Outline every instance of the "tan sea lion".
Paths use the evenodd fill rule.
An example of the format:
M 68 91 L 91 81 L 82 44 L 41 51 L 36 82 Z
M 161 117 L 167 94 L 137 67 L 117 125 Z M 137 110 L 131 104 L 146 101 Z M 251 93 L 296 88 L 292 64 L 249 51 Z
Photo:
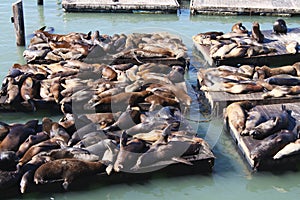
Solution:
M 244 101 L 240 102 L 236 102 L 232 103 L 228 106 L 227 107 L 225 113 L 224 120 L 230 124 L 236 129 L 238 133 L 240 133 L 244 130 L 246 119 L 246 115 L 245 110 L 247 110 L 253 107 L 253 105 L 251 102 L 247 101 Z
M 264 36 L 261 32 L 259 23 L 255 21 L 254 23 L 253 21 L 252 28 L 252 35 L 251 35 L 253 39 L 257 41 L 259 43 L 263 43 L 264 39 Z
M 298 52 L 299 44 L 297 41 L 291 41 L 286 44 L 286 49 L 288 53 L 292 54 L 296 54 Z
M 232 26 L 231 31 L 235 33 L 237 33 L 248 34 L 248 31 L 245 26 L 242 26 L 244 25 L 240 22 L 236 23 Z
M 92 162 L 83 161 L 76 159 L 58 159 L 60 160 L 56 160 L 48 162 L 42 165 L 35 171 L 34 176 L 34 182 L 37 184 L 42 183 L 42 184 L 53 181 L 63 179 L 63 181 L 62 185 L 65 190 L 67 190 L 69 186 L 74 180 L 75 179 L 81 176 L 93 175 L 104 172 L 108 163 L 104 161 Z
M 273 68 L 267 67 L 269 66 L 263 65 L 265 66 L 255 68 L 258 69 L 263 70 L 266 76 L 266 78 L 269 77 L 281 74 L 288 74 L 293 76 L 297 75 L 297 73 L 294 67 L 295 66 L 290 65 L 284 66 Z
M 297 154 L 299 154 L 300 150 L 300 139 L 298 139 L 294 142 L 292 142 L 288 144 L 279 151 L 273 156 L 273 159 L 281 159 L 285 157 Z

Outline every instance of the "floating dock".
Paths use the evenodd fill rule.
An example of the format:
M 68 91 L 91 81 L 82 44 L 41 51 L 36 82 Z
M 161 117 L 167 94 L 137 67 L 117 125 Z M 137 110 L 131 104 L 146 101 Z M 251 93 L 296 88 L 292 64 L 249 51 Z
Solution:
M 233 138 L 242 155 L 244 156 L 247 162 L 252 169 L 254 168 L 254 160 L 250 158 L 250 153 L 254 148 L 261 140 L 254 139 L 250 136 L 241 136 L 231 123 L 227 120 L 225 124 L 226 128 Z M 296 164 L 300 162 L 300 153 L 295 155 L 286 157 L 281 159 L 275 160 L 272 158 L 265 159 L 260 162 L 260 166 L 255 170 L 272 170 L 291 169 L 295 168 Z M 261 113 L 269 118 L 274 115 L 282 112 L 281 108 L 282 104 L 273 104 L 271 105 L 256 105 L 253 109 Z M 300 117 L 300 103 L 289 103 L 285 104 L 287 110 L 292 110 L 292 116 L 296 121 L 300 120 L 299 115 Z M 290 124 L 288 130 L 294 130 L 295 125 Z
M 272 32 L 272 30 L 261 30 L 265 37 L 264 43 L 261 43 L 269 48 L 276 49 L 276 52 L 272 52 L 267 54 L 262 54 L 249 57 L 234 57 L 223 59 L 217 58 L 215 59 L 211 57 L 209 52 L 210 50 L 210 45 L 203 45 L 198 43 L 194 41 L 194 46 L 195 44 L 196 49 L 202 53 L 204 57 L 211 66 L 230 65 L 246 64 L 263 65 L 275 66 L 291 64 L 295 62 L 300 61 L 300 53 L 292 54 L 286 51 L 286 44 L 292 41 L 297 41 L 300 36 L 300 28 L 291 28 L 293 29 L 288 29 L 288 33 L 285 35 L 277 35 Z
M 231 103 L 240 101 L 247 100 L 257 105 L 266 105 L 273 104 L 288 103 L 299 102 L 300 100 L 300 95 L 293 95 L 293 97 L 282 97 L 274 98 L 276 97 L 269 98 L 265 98 L 265 100 L 262 96 L 263 92 L 250 93 L 246 94 L 232 94 L 225 92 L 205 92 L 205 96 L 208 100 L 210 104 L 211 108 L 214 112 L 213 114 L 216 116 L 222 116 L 223 114 L 224 109 Z
M 286 16 L 300 15 L 300 2 L 297 0 L 263 0 L 265 1 L 257 0 L 251 0 L 253 1 L 245 0 L 232 0 L 228 1 L 216 0 L 191 0 L 190 7 L 192 14 L 197 14 L 220 15 L 263 15 Z
M 167 0 L 163 1 L 157 0 L 146 0 L 148 1 L 142 0 L 63 0 L 62 5 L 63 9 L 68 12 L 122 12 L 145 13 L 176 13 L 180 6 L 177 0 Z

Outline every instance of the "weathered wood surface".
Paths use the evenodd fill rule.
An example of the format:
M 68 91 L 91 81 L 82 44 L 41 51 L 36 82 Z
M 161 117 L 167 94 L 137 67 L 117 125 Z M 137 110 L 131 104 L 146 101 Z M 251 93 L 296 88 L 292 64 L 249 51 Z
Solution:
M 267 98 L 263 98 L 262 96 L 263 92 L 250 93 L 246 94 L 232 94 L 225 92 L 205 92 L 205 96 L 208 100 L 210 104 L 211 108 L 211 109 L 215 111 L 214 115 L 218 116 L 223 115 L 223 110 L 231 103 L 246 100 L 252 102 L 257 105 L 268 105 L 272 104 L 289 103 L 300 102 L 300 95 L 295 95 L 287 97 L 281 97 L 275 98 L 277 97 Z
M 263 44 L 270 48 L 276 49 L 276 52 L 272 52 L 268 54 L 264 54 L 248 57 L 241 57 L 222 59 L 214 59 L 210 56 L 209 52 L 210 48 L 210 45 L 203 45 L 199 44 L 194 41 L 194 44 L 197 50 L 200 51 L 211 66 L 228 65 L 248 64 L 261 65 L 277 66 L 282 65 L 286 65 L 294 63 L 300 60 L 300 53 L 292 54 L 287 52 L 286 48 L 286 44 L 292 41 L 297 41 L 300 36 L 300 28 L 293 28 L 289 29 L 287 35 L 277 35 L 272 32 L 272 30 L 261 30 L 265 37 L 265 40 Z M 251 30 L 251 27 L 248 27 L 248 30 Z
M 208 14 L 231 15 L 285 15 L 289 16 L 294 15 L 300 15 L 300 1 L 296 0 L 263 0 L 265 1 L 257 0 L 228 0 L 224 1 L 220 0 L 191 0 L 190 7 L 192 14 Z
M 167 0 L 163 1 L 157 0 L 146 0 L 148 1 L 142 0 L 100 0 L 62 0 L 62 6 L 66 11 L 71 12 L 133 12 L 137 10 L 152 11 L 172 12 L 176 12 L 179 7 L 179 3 L 175 0 Z
M 24 22 L 23 9 L 23 5 L 21 0 L 12 4 L 12 6 L 13 16 L 12 21 L 14 24 L 16 36 L 16 42 L 18 46 L 25 46 L 25 33 Z
M 254 160 L 250 158 L 250 153 L 254 148 L 260 141 L 253 138 L 249 136 L 241 136 L 238 132 L 230 122 L 226 121 L 225 125 L 228 131 L 237 145 L 241 153 L 245 158 L 250 167 L 253 169 L 254 165 Z M 271 170 L 290 169 L 297 166 L 295 164 L 300 162 L 300 155 L 295 155 L 284 158 L 277 160 L 271 159 L 273 158 L 266 159 L 260 163 L 260 167 L 256 170 Z M 253 108 L 258 111 L 268 118 L 282 112 L 281 108 L 282 104 L 274 104 L 270 105 L 258 105 Z M 292 110 L 292 116 L 296 121 L 300 121 L 300 103 L 288 103 L 284 104 L 288 110 Z M 288 129 L 291 130 L 296 129 L 296 126 L 290 124 Z

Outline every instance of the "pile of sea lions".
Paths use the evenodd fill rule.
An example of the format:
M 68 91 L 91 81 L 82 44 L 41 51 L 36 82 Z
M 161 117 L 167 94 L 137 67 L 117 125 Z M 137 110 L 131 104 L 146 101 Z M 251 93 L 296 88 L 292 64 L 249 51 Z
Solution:
M 109 112 L 111 109 L 124 110 L 129 106 L 135 106 L 143 103 L 149 105 L 147 109 L 154 110 L 157 106 L 164 105 L 162 106 L 171 105 L 177 107 L 188 107 L 191 103 L 191 99 L 187 93 L 184 77 L 184 67 L 176 65 L 170 66 L 162 64 L 150 63 L 146 63 L 139 65 L 135 65 L 130 63 L 114 65 L 98 64 L 88 64 L 80 61 L 72 60 L 49 64 L 28 64 L 22 65 L 18 64 L 14 64 L 3 81 L 0 93 L 1 97 L 1 107 L 4 109 L 20 111 L 36 111 L 38 102 L 51 102 L 63 106 L 73 104 L 73 108 L 77 105 L 77 110 L 95 110 L 98 112 Z
M 263 54 L 267 54 L 276 52 L 276 49 L 268 46 L 266 43 L 266 39 L 263 33 L 261 32 L 259 23 L 256 20 L 252 25 L 251 31 L 248 31 L 246 27 L 240 22 L 237 23 L 232 26 L 231 31 L 227 33 L 215 31 L 196 34 L 193 38 L 194 43 L 202 45 L 209 47 L 209 54 L 211 58 L 216 59 L 227 59 L 239 57 L 251 57 Z M 283 19 L 279 19 L 274 22 L 273 28 L 273 33 L 276 35 L 286 34 L 288 29 L 284 20 Z M 286 49 L 287 53 L 297 53 L 298 43 L 294 41 L 289 41 L 286 45 Z
M 142 173 L 154 171 L 175 163 L 181 163 L 192 166 L 196 156 L 200 154 L 202 159 L 215 159 L 208 144 L 203 139 L 199 138 L 191 128 L 178 108 L 167 106 L 154 111 L 142 112 L 137 108 L 131 108 L 122 113 L 103 113 L 83 114 L 79 115 L 68 113 L 57 122 L 45 116 L 40 124 L 38 120 L 31 120 L 23 124 L 7 124 L 1 121 L 0 132 L 0 189 L 8 188 L 19 184 L 21 193 L 25 192 L 36 184 L 44 184 L 61 180 L 63 189 L 67 190 L 73 181 L 80 181 L 80 177 L 94 175 L 108 175 L 119 172 L 132 173 Z
M 299 85 L 300 81 L 300 63 L 298 61 L 292 65 L 290 65 L 273 68 L 266 66 L 242 65 L 238 67 L 223 65 L 216 68 L 200 69 L 198 73 L 198 80 L 202 90 L 206 91 L 227 92 L 233 94 L 239 94 L 248 93 L 261 92 L 263 98 L 281 97 L 297 95 L 300 94 L 300 89 Z
M 269 113 L 268 114 L 259 110 L 254 104 L 247 101 L 240 102 L 236 102 L 231 104 L 226 108 L 225 119 L 242 138 L 248 138 L 247 140 L 251 147 L 249 147 L 250 157 L 254 162 L 254 169 L 258 169 L 262 163 L 263 163 L 267 160 L 277 160 L 291 157 L 297 154 L 300 155 L 300 148 L 299 143 L 300 139 L 299 130 L 299 126 L 296 126 L 296 120 L 293 116 L 293 111 L 288 109 L 285 105 L 281 105 L 281 110 L 274 111 Z
M 34 37 L 30 40 L 30 44 L 23 54 L 28 63 L 50 63 L 68 60 L 88 60 L 92 62 L 106 61 L 110 63 L 118 59 L 126 58 L 130 58 L 134 60 L 138 63 L 143 63 L 142 58 L 162 58 L 187 59 L 186 48 L 182 41 L 178 36 L 163 32 L 149 34 L 147 33 L 117 34 L 111 36 L 104 34 L 101 35 L 99 31 L 84 33 L 77 33 L 73 32 L 66 34 L 55 34 L 45 30 L 46 26 L 34 32 Z

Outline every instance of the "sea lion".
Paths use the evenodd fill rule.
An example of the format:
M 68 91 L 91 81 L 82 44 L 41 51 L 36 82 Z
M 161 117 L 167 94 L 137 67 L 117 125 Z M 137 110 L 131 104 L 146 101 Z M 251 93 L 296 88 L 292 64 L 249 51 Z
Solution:
M 255 110 L 254 110 L 247 112 L 247 118 L 245 123 L 245 127 L 243 131 L 239 134 L 243 136 L 249 135 L 249 131 L 250 131 L 255 127 L 261 123 L 266 121 L 266 117 L 259 112 Z
M 104 66 L 102 69 L 102 77 L 111 81 L 113 81 L 117 79 L 117 72 L 115 70 L 108 66 Z
M 1 151 L 0 154 L 0 171 L 11 171 L 16 170 L 16 165 L 18 158 L 16 155 L 17 154 L 13 151 Z
M 136 170 L 140 170 L 145 167 L 149 167 L 152 165 L 161 161 L 170 161 L 181 162 L 189 165 L 193 164 L 189 162 L 182 158 L 181 157 L 188 149 L 190 146 L 190 142 L 189 142 L 182 140 L 177 139 L 179 138 L 174 137 L 169 140 L 168 141 L 168 137 L 170 134 L 170 124 L 162 133 L 161 137 L 161 141 L 160 139 L 156 142 L 150 146 L 149 150 L 142 154 L 141 155 L 138 159 L 135 166 L 131 169 Z
M 42 141 L 49 139 L 49 135 L 44 132 L 40 132 L 35 135 L 30 135 L 20 146 L 17 152 L 16 153 L 16 154 L 20 159 L 24 154 L 31 146 L 36 144 Z
M 294 142 L 292 142 L 288 144 L 279 151 L 273 156 L 273 159 L 281 159 L 285 157 L 291 156 L 297 154 L 299 154 L 300 150 L 300 139 L 298 139 Z
M 228 58 L 243 57 L 245 56 L 248 49 L 248 47 L 246 46 L 238 46 L 234 48 L 223 56 L 223 58 L 226 58 L 224 59 Z
M 82 139 L 84 135 L 89 134 L 87 133 L 98 131 L 97 128 L 98 130 L 99 125 L 98 125 L 94 123 L 89 123 L 84 126 L 80 128 L 78 128 L 78 130 L 72 134 L 71 138 L 68 142 L 68 146 L 72 146 L 77 143 Z
M 86 117 L 94 123 L 98 123 L 101 127 L 102 128 L 104 128 L 112 124 L 120 117 L 121 113 L 122 112 L 118 112 L 116 113 L 97 113 L 85 114 Z
M 270 91 L 266 93 L 262 94 L 263 99 L 264 98 L 275 97 L 281 97 L 289 95 L 295 95 L 300 94 L 300 86 L 298 85 L 294 86 L 276 86 Z
M 286 130 L 282 130 L 279 132 L 271 135 L 262 140 L 260 143 L 258 143 L 250 153 L 250 158 L 253 159 L 254 163 L 254 169 L 256 169 L 260 166 L 260 162 L 264 159 L 268 158 L 272 158 L 275 154 L 285 146 L 291 142 L 295 141 L 296 137 L 294 133 L 290 131 Z
M 244 25 L 240 22 L 236 23 L 232 26 L 231 31 L 235 33 L 237 33 L 248 34 L 248 31 L 245 26 L 242 26 Z
M 286 74 L 278 74 L 280 75 L 276 75 L 265 79 L 266 82 L 270 84 L 277 85 L 278 85 L 295 86 L 300 84 L 300 78 L 298 77 Z
M 10 130 L 10 125 L 7 124 L 3 122 L 0 122 L 0 141 L 2 141 L 6 136 L 9 132 Z
M 127 110 L 121 114 L 119 118 L 117 119 L 115 123 L 108 127 L 103 129 L 103 130 L 107 132 L 111 131 L 120 130 L 125 130 L 130 128 L 134 126 L 135 125 L 140 123 L 140 115 L 141 113 L 139 109 L 129 109 Z
M 277 34 L 286 34 L 287 32 L 287 27 L 286 22 L 282 19 L 278 19 L 274 22 L 273 27 L 273 32 Z
M 228 44 L 226 44 L 219 48 L 215 53 L 211 55 L 212 58 L 216 59 L 220 58 L 218 59 L 223 59 L 225 55 L 229 52 L 235 47 L 238 45 L 236 43 L 232 43 L 230 44 L 226 45 Z
M 298 75 L 297 74 L 296 70 L 293 65 L 281 66 L 282 67 L 271 68 L 265 65 L 261 67 L 256 67 L 256 70 L 261 69 L 259 70 L 263 70 L 266 76 L 267 77 L 265 78 L 270 77 L 277 75 L 284 74 L 288 74 L 294 76 Z
M 105 171 L 107 164 L 105 161 L 91 162 L 84 161 L 76 159 L 58 159 L 60 160 L 56 160 L 48 162 L 42 165 L 35 171 L 34 176 L 34 182 L 37 184 L 42 183 L 42 184 L 46 183 L 50 181 L 60 180 L 63 179 L 63 181 L 62 185 L 65 190 L 67 190 L 69 186 L 74 180 L 75 179 L 81 176 L 94 175 L 98 173 L 100 173 L 105 172 Z
M 159 106 L 171 106 L 178 107 L 179 109 L 180 105 L 179 107 L 179 102 L 175 99 L 170 98 L 162 96 L 160 96 L 153 94 L 155 95 L 151 95 L 145 98 L 145 102 L 147 102 L 151 104 L 150 108 L 149 106 L 149 111 L 153 111 Z
M 298 52 L 299 44 L 297 41 L 291 41 L 286 44 L 286 49 L 288 53 L 292 54 L 296 54 Z
M 114 171 L 117 172 L 123 171 L 127 172 L 131 171 L 131 168 L 135 165 L 139 155 L 144 152 L 148 150 L 147 149 L 145 142 L 141 140 L 137 139 L 133 139 L 129 141 L 128 142 L 128 137 L 126 131 L 123 131 L 121 136 L 120 143 L 120 149 L 116 160 L 114 164 Z
M 291 120 L 291 110 L 287 110 L 286 107 L 287 106 L 282 105 L 282 111 L 278 114 L 272 117 L 271 119 L 264 122 L 263 122 L 252 129 L 249 133 L 253 138 L 258 139 L 262 139 L 272 134 L 281 130 L 282 129 L 287 129 Z
M 243 101 L 241 102 L 236 102 L 232 103 L 228 106 L 227 107 L 224 115 L 224 120 L 226 120 L 226 122 L 233 126 L 238 133 L 240 133 L 244 130 L 246 118 L 246 115 L 245 110 L 248 110 L 253 107 L 253 104 L 251 102 L 247 101 Z
M 257 82 L 244 83 L 240 82 L 242 83 L 224 83 L 225 87 L 224 91 L 229 93 L 236 94 L 246 93 L 253 92 L 258 92 L 263 91 L 264 88 L 263 85 L 262 85 Z
M 21 125 L 11 126 L 10 132 L 7 135 L 0 144 L 0 151 L 17 151 L 20 145 L 26 140 L 29 135 L 33 135 L 36 133 L 38 126 L 38 120 L 32 120 L 30 121 L 29 121 L 23 125 Z
M 260 26 L 258 22 L 254 21 L 256 22 L 253 22 L 252 27 L 252 33 L 251 37 L 259 43 L 263 43 L 264 39 L 264 35 L 262 34 L 260 30 Z

